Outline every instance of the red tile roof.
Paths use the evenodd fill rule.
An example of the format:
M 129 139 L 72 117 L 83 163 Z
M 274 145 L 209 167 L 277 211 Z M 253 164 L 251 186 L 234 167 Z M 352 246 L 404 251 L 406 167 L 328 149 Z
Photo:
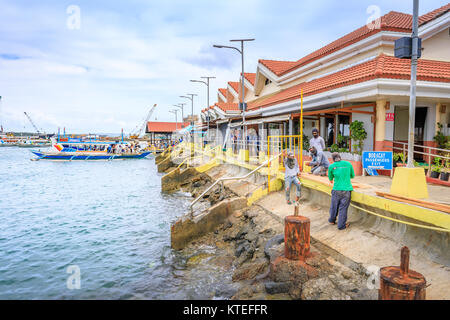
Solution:
M 239 109 L 238 104 L 236 103 L 219 103 L 221 102 L 215 104 L 215 106 L 216 106 L 221 109 L 221 110 L 225 112 L 228 111 L 238 111 Z
M 221 94 L 226 98 L 227 94 L 227 89 L 225 88 L 220 88 L 218 89 Z
M 423 15 L 419 17 L 419 25 L 422 25 L 444 14 L 449 11 L 450 11 L 450 3 L 447 4 L 437 9 Z
M 400 59 L 382 54 L 371 60 L 332 74 L 287 88 L 265 99 L 260 100 L 254 103 L 250 102 L 248 108 L 255 109 L 272 105 L 299 98 L 302 88 L 304 96 L 309 96 L 337 88 L 346 86 L 379 78 L 410 80 L 410 60 L 406 59 Z M 418 64 L 417 79 L 425 81 L 444 82 L 450 83 L 450 62 L 419 59 Z
M 162 132 L 167 133 L 176 131 L 177 129 L 179 130 L 189 125 L 188 121 L 184 123 L 166 122 L 148 122 L 147 125 L 147 132 Z
M 302 58 L 297 61 L 286 61 L 264 60 L 258 60 L 260 62 L 278 76 L 280 76 L 320 58 L 359 41 L 381 31 L 411 32 L 412 20 L 412 15 L 394 11 L 392 11 L 381 17 L 380 29 L 369 29 L 366 25 L 359 28 L 315 51 Z M 419 24 L 422 25 L 444 14 L 450 10 L 450 2 L 449 4 L 425 14 L 419 17 Z
M 244 73 L 244 75 L 245 79 L 247 79 L 253 86 L 255 83 L 256 77 L 256 73 Z
M 278 76 L 282 74 L 287 70 L 291 68 L 296 65 L 297 61 L 288 61 L 268 60 L 261 59 L 258 61 Z
M 228 82 L 228 83 L 236 92 L 237 93 L 239 92 L 240 82 L 230 82 L 232 81 Z

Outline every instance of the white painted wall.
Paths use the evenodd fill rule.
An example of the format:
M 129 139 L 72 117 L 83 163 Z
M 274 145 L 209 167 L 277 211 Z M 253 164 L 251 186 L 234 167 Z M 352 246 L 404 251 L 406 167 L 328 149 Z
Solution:
M 363 151 L 372 151 L 374 148 L 373 144 L 374 130 L 374 125 L 371 121 L 371 115 L 367 114 L 353 113 L 352 116 L 352 121 L 362 121 L 364 124 L 364 129 L 365 129 L 367 133 L 367 137 L 364 141 Z M 357 110 L 366 111 L 372 111 L 372 107 L 368 107 L 370 108 L 363 108 Z M 352 141 L 352 150 L 355 151 L 353 147 L 354 143 L 356 142 Z

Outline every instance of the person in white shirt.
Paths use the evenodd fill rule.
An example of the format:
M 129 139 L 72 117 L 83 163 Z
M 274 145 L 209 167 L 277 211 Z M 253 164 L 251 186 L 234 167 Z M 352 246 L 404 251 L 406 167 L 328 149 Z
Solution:
M 324 140 L 319 134 L 319 132 L 317 128 L 315 128 L 312 130 L 312 134 L 313 136 L 310 140 L 310 148 L 313 147 L 315 147 L 317 151 L 324 151 L 325 149 L 325 144 Z

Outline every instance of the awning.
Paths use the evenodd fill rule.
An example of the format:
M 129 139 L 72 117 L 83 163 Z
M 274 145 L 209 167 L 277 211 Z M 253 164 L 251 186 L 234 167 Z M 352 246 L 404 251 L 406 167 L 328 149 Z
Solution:
M 241 122 L 237 123 L 232 123 L 231 122 L 230 127 L 237 127 L 245 125 L 249 125 L 265 123 L 278 122 L 287 121 L 290 119 L 290 115 L 281 115 L 283 116 L 278 116 L 263 118 L 250 120 L 246 120 L 245 123 Z

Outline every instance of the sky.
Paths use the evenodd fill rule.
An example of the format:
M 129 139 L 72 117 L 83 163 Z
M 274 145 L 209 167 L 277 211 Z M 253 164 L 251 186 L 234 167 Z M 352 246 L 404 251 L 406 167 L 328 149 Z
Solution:
M 118 133 L 123 128 L 126 134 L 141 126 L 152 105 L 158 104 L 150 121 L 175 121 L 175 115 L 168 111 L 175 109 L 174 104 L 185 103 L 185 115 L 191 112 L 191 102 L 178 96 L 194 92 L 194 113 L 199 113 L 207 104 L 206 85 L 188 81 L 205 76 L 215 76 L 210 85 L 210 105 L 217 101 L 217 88 L 226 87 L 227 81 L 238 81 L 241 68 L 240 54 L 234 50 L 212 48 L 213 44 L 233 45 L 229 39 L 256 38 L 245 45 L 245 72 L 255 72 L 259 59 L 296 60 L 365 24 L 374 13 L 369 6 L 376 6 L 382 15 L 392 10 L 412 14 L 412 0 L 352 0 L 344 1 L 322 0 L 189 0 L 148 0 L 108 1 L 70 0 L 8 1 L 0 0 L 0 122 L 6 131 L 34 131 L 23 112 L 27 112 L 40 130 L 52 133 L 63 127 L 70 133 Z M 418 14 L 423 14 L 446 4 L 443 0 L 421 0 Z

